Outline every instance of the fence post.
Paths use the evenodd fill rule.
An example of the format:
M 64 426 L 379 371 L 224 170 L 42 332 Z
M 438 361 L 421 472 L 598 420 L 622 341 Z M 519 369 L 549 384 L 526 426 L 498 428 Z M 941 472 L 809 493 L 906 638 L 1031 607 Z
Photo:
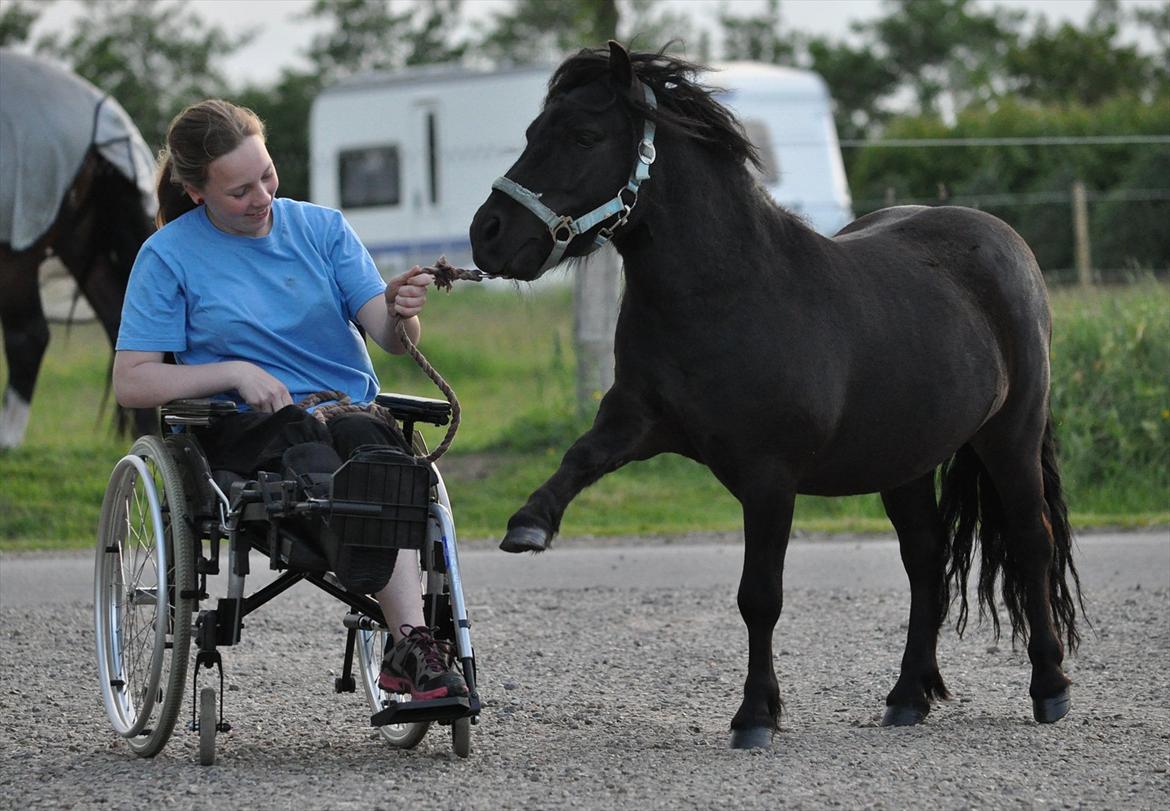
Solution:
M 1075 267 L 1079 284 L 1086 287 L 1092 283 L 1092 272 L 1086 188 L 1082 180 L 1078 179 L 1073 182 L 1071 191 L 1073 220 L 1075 256 Z
M 574 282 L 574 341 L 577 360 L 576 394 L 578 411 L 584 415 L 595 411 L 598 400 L 614 383 L 614 339 L 621 288 L 621 257 L 610 243 L 577 266 Z

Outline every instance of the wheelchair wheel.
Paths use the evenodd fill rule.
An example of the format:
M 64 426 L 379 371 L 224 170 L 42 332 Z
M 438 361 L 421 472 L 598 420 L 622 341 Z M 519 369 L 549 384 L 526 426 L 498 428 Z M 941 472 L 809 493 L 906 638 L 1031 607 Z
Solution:
M 387 631 L 358 630 L 356 641 L 359 663 L 359 677 L 373 715 L 389 707 L 391 701 L 411 701 L 411 696 L 385 692 L 379 686 L 378 681 L 383 655 L 389 636 Z M 430 721 L 404 724 L 392 724 L 379 727 L 382 737 L 393 747 L 407 749 L 417 746 L 426 734 L 430 726 Z
M 139 438 L 113 469 L 102 506 L 95 562 L 95 624 L 100 688 L 110 723 L 140 757 L 154 756 L 166 745 L 179 712 L 187 673 L 193 612 L 195 608 L 194 542 L 180 470 L 162 438 L 146 436 Z
M 471 746 L 471 718 L 459 718 L 452 721 L 452 738 L 453 750 L 456 755 L 461 758 L 466 758 L 470 756 Z
M 206 687 L 200 690 L 199 699 L 199 761 L 201 765 L 208 766 L 214 764 L 216 735 L 218 731 L 216 709 L 216 689 L 212 687 Z

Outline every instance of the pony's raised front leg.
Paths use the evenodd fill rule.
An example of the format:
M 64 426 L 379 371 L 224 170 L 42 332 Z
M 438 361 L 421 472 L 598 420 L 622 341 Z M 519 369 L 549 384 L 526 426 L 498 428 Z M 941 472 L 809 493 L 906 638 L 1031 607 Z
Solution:
M 509 519 L 507 532 L 499 548 L 507 552 L 544 551 L 558 531 L 565 509 L 578 493 L 604 475 L 635 459 L 645 459 L 659 451 L 651 446 L 652 425 L 639 400 L 626 394 L 616 384 L 603 399 L 593 426 L 569 448 L 556 472 L 530 496 L 525 505 Z
M 887 697 L 882 726 L 902 726 L 920 723 L 927 715 L 934 700 L 950 698 L 938 669 L 936 654 L 938 634 L 945 612 L 945 534 L 935 497 L 933 472 L 922 478 L 881 494 L 885 509 L 897 533 L 902 561 L 910 582 L 911 602 L 906 644 L 898 681 Z
M 781 702 L 773 659 L 773 632 L 782 609 L 783 597 L 782 587 L 784 562 L 791 526 L 795 496 L 793 492 L 769 492 L 744 503 L 745 541 L 744 563 L 737 598 L 739 608 L 748 630 L 748 663 L 743 702 L 731 721 L 731 748 L 756 748 L 770 746 L 773 734 L 778 730 Z

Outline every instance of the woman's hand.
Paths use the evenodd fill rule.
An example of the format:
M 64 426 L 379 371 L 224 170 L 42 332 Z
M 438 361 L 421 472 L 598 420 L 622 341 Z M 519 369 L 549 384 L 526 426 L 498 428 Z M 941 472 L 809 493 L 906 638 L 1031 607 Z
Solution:
M 425 305 L 428 286 L 433 283 L 433 276 L 425 272 L 417 265 L 409 271 L 390 280 L 385 292 L 387 307 L 390 315 L 398 320 L 405 320 L 418 315 Z
M 273 412 L 292 404 L 291 396 L 285 385 L 279 380 L 258 366 L 244 361 L 234 362 L 233 375 L 234 387 L 250 408 L 260 412 Z

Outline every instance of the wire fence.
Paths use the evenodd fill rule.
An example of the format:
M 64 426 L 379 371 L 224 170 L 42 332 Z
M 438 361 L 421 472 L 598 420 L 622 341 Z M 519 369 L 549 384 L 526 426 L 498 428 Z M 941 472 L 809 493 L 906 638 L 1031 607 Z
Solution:
M 917 188 L 880 187 L 863 179 L 866 173 L 856 166 L 849 176 L 859 194 L 852 201 L 857 215 L 894 205 L 959 205 L 987 211 L 1007 220 L 1029 242 L 1051 281 L 1122 281 L 1146 275 L 1170 273 L 1170 185 L 1170 171 L 1161 171 L 1170 164 L 1170 133 L 1095 135 L 1056 135 L 851 139 L 839 143 L 850 164 L 864 151 L 873 150 L 867 162 L 871 175 L 876 165 L 895 178 L 908 170 L 918 175 Z M 996 149 L 1037 148 L 1034 166 L 1021 166 L 1018 154 L 1004 166 L 999 190 L 987 181 L 999 159 L 980 164 L 981 178 L 953 159 L 971 154 L 973 162 L 995 154 Z M 928 158 L 895 157 L 889 161 L 879 156 L 892 149 L 915 153 L 923 150 L 956 149 L 938 161 L 937 193 L 923 194 L 923 175 L 930 177 Z M 1017 183 L 1034 188 L 1011 188 Z

